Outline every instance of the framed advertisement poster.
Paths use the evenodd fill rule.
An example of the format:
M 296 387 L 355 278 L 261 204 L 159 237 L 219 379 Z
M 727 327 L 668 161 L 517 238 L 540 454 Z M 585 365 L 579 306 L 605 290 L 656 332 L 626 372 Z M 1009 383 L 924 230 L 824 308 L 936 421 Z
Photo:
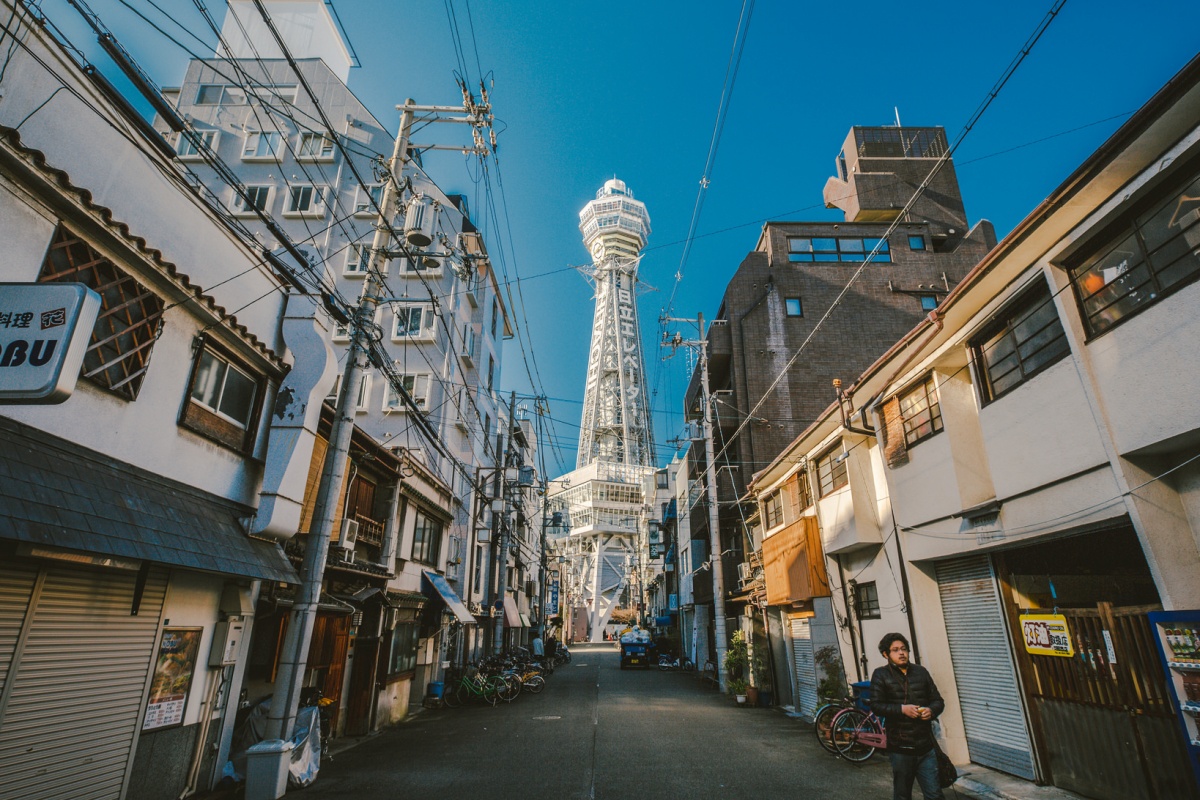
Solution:
M 193 679 L 203 628 L 165 628 L 162 634 L 142 730 L 146 731 L 182 725 L 187 701 Z

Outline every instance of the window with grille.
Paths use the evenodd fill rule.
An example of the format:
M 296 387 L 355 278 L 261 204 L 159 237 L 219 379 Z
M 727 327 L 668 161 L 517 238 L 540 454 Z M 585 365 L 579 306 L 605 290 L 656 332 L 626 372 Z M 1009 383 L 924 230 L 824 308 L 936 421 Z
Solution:
M 1069 269 L 1072 286 L 1090 335 L 1099 334 L 1200 277 L 1200 178 L 1196 178 L 1180 191 L 1172 192 L 1168 200 L 1153 205 L 1137 216 L 1106 232 L 1107 246 Z
M 414 529 L 411 559 L 429 565 L 436 565 L 439 557 L 443 526 L 440 522 L 417 510 L 414 515 Z
M 985 402 L 993 401 L 1038 374 L 1069 354 L 1069 346 L 1048 286 L 1044 280 L 1038 279 L 1033 286 L 1002 311 L 985 331 L 971 343 L 981 386 L 981 393 Z
M 370 244 L 362 243 L 355 243 L 350 246 L 344 271 L 344 274 L 351 276 L 365 276 L 368 271 L 371 252 L 371 248 Z
M 392 633 L 388 659 L 388 676 L 392 677 L 415 670 L 416 666 L 419 641 L 419 623 L 415 621 L 398 623 Z
M 769 530 L 782 524 L 783 520 L 783 506 L 781 492 L 776 490 L 765 498 L 763 504 L 763 522 L 765 529 Z
M 251 447 L 263 393 L 263 378 L 207 344 L 199 351 L 193 371 L 188 396 L 180 421 L 185 427 L 228 446 L 243 451 Z
M 798 509 L 802 511 L 810 507 L 814 501 L 811 485 L 807 472 L 803 469 L 796 473 L 795 487 Z
M 301 133 L 299 147 L 296 154 L 297 159 L 304 160 L 332 160 L 334 153 L 334 142 L 325 135 L 318 133 Z
M 932 373 L 918 386 L 900 396 L 899 406 L 905 434 L 906 445 L 910 446 L 926 438 L 943 429 L 942 419 L 935 381 Z
M 854 590 L 855 606 L 856 614 L 860 620 L 881 618 L 881 613 L 877 590 L 877 586 L 875 582 L 858 583 Z
M 60 225 L 45 258 L 38 281 L 84 283 L 101 296 L 101 306 L 84 360 L 81 376 L 104 388 L 130 400 L 137 399 L 162 322 L 164 304 L 162 300 L 66 228 Z
M 844 451 L 841 442 L 833 448 L 826 452 L 817 459 L 817 467 L 818 483 L 820 496 L 824 497 L 848 483 L 847 467 L 846 463 L 847 455 Z

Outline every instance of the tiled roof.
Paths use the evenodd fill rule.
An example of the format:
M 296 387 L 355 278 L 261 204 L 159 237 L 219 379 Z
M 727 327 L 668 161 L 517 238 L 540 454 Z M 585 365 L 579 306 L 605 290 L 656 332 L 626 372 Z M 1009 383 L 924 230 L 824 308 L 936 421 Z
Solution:
M 294 583 L 299 579 L 277 543 L 248 538 L 238 519 L 253 515 L 251 508 L 89 450 L 10 419 L 0 418 L 0 438 L 6 445 L 0 449 L 0 539 L 148 561 L 207 572 Z

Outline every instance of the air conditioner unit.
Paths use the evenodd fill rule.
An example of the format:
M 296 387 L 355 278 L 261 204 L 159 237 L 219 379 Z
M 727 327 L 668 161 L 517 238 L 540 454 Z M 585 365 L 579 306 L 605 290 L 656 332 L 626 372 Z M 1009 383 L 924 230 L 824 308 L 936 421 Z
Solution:
M 338 539 L 335 544 L 343 550 L 353 551 L 357 539 L 359 528 L 359 523 L 355 520 L 345 518 L 342 522 Z
M 738 574 L 740 582 L 745 583 L 751 580 L 753 576 L 751 565 L 743 562 L 738 564 Z

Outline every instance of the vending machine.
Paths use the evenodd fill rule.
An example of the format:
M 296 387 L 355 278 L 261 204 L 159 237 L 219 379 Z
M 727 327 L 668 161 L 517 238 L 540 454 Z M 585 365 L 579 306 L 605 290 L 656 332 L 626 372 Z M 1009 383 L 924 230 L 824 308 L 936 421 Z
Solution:
M 1183 731 L 1188 758 L 1199 785 L 1200 783 L 1200 610 L 1150 612 L 1149 618 L 1168 681 L 1171 697 Z

